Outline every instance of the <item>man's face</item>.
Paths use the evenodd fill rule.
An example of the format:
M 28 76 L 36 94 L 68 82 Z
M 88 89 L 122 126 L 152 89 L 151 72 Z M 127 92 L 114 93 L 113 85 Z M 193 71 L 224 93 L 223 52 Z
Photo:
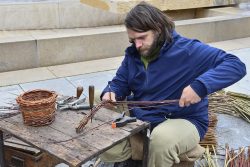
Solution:
M 152 52 L 159 46 L 157 46 L 158 42 L 158 37 L 159 37 L 158 33 L 155 32 L 151 30 L 144 32 L 137 32 L 130 29 L 127 29 L 128 36 L 129 40 L 129 42 L 134 43 L 134 44 L 136 48 L 140 54 L 142 56 L 146 57 L 151 56 Z

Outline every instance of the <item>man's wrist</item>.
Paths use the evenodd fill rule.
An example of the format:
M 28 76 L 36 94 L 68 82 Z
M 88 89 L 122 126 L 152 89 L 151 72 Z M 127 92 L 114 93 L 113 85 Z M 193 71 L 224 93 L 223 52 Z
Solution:
M 193 81 L 190 85 L 191 87 L 194 91 L 195 91 L 197 95 L 201 98 L 205 97 L 207 94 L 207 89 L 204 84 L 200 81 L 198 80 Z

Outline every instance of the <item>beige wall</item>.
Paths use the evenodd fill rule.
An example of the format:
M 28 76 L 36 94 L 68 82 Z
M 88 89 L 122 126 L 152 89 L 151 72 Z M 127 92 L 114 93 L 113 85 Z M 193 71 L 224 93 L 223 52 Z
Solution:
M 121 24 L 123 20 L 124 16 L 123 14 L 117 14 L 106 11 L 99 9 L 83 4 L 78 0 L 48 0 L 50 1 L 34 2 L 26 2 L 12 3 L 8 3 L 0 2 L 0 30 L 14 30 L 37 29 L 43 29 L 66 28 L 93 27 L 108 25 L 112 25 Z
M 221 6 L 236 4 L 238 4 L 242 2 L 250 2 L 247 0 L 143 0 L 154 5 L 164 11 L 167 10 L 178 10 L 183 9 L 200 8 L 204 7 Z M 116 0 L 118 1 L 110 0 L 94 0 L 96 1 L 90 0 L 80 0 L 82 3 L 91 6 L 101 9 L 109 11 L 116 13 L 124 13 L 128 12 L 131 8 L 140 2 L 142 1 L 140 0 Z

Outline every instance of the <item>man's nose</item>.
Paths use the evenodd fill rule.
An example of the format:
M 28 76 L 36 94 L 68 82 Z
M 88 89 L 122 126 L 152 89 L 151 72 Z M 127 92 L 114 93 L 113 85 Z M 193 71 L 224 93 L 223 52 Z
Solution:
M 135 41 L 135 45 L 137 49 L 141 48 L 142 44 L 142 41 L 140 40 L 135 40 L 134 43 Z

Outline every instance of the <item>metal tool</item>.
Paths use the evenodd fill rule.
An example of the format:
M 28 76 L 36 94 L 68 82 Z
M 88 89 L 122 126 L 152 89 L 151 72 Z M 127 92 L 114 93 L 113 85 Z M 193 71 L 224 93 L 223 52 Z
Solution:
M 121 127 L 125 126 L 127 123 L 136 122 L 137 118 L 136 120 L 136 117 L 133 117 L 125 116 L 125 112 L 122 112 L 121 115 L 120 115 L 116 118 L 114 119 L 111 126 L 112 128 Z
M 57 104 L 58 106 L 65 105 L 72 101 L 75 97 L 74 96 L 70 96 L 59 100 L 57 100 Z
M 82 97 L 84 98 L 73 100 L 75 101 L 65 103 L 63 104 L 58 104 L 58 108 L 61 110 L 71 109 L 75 110 L 84 109 L 90 109 L 90 107 L 86 104 L 87 105 L 82 104 L 86 101 L 86 97 Z
M 17 105 L 14 105 L 10 106 L 0 106 L 0 110 L 19 110 L 19 106 Z
M 65 110 L 69 109 L 74 110 L 89 110 L 90 109 L 89 105 L 85 104 L 87 105 L 66 105 L 59 108 L 61 110 Z
M 90 86 L 89 87 L 89 104 L 85 103 L 86 99 L 86 97 L 80 98 L 79 98 L 81 95 L 83 91 L 83 87 L 77 87 L 76 96 L 77 96 L 74 101 L 70 101 L 66 99 L 65 101 L 58 103 L 58 108 L 61 110 L 65 110 L 69 109 L 74 110 L 88 110 L 92 108 L 93 108 L 94 104 L 94 86 L 92 85 Z M 66 103 L 63 103 L 64 102 Z

